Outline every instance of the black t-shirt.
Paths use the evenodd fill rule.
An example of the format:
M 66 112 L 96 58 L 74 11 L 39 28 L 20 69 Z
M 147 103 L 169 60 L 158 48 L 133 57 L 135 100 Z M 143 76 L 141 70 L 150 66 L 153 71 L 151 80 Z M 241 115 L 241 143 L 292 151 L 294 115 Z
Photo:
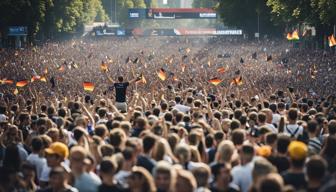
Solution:
M 213 187 L 210 188 L 210 191 L 213 192 L 239 192 L 239 191 L 231 187 L 227 187 L 229 188 L 226 190 L 220 190 L 213 186 Z
M 279 156 L 272 156 L 267 159 L 273 164 L 273 165 L 277 167 L 278 172 L 281 173 L 289 169 L 290 165 L 290 163 L 287 157 Z
M 77 192 L 79 191 L 72 187 L 68 187 L 65 189 L 61 190 L 61 192 Z M 37 192 L 53 192 L 54 190 L 53 189 L 49 187 L 49 188 L 37 190 Z
M 121 186 L 117 184 L 118 185 L 109 186 L 111 185 L 101 184 L 98 189 L 98 192 L 125 192 L 128 190 L 122 189 L 122 187 Z
M 124 82 L 122 83 L 114 83 L 114 85 L 116 92 L 116 102 L 122 102 L 120 103 L 126 102 L 126 90 L 129 85 L 129 82 Z
M 151 174 L 153 169 L 156 165 L 156 162 L 152 159 L 151 159 L 148 157 L 143 155 L 139 155 L 137 158 L 137 166 L 139 166 L 143 167 L 149 171 Z
M 286 172 L 283 173 L 282 176 L 286 185 L 292 185 L 296 190 L 305 189 L 306 185 L 307 187 L 307 182 L 306 182 L 304 173 L 290 173 L 286 171 Z

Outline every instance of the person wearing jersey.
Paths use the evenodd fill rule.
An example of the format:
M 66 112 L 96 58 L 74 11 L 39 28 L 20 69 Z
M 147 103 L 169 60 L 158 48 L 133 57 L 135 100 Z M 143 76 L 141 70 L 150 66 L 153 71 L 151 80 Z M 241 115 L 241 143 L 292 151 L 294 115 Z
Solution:
M 289 109 L 287 116 L 288 123 L 285 125 L 284 129 L 284 133 L 291 137 L 296 139 L 301 135 L 303 134 L 303 127 L 297 124 L 298 113 L 297 109 L 293 108 Z
M 130 81 L 127 81 L 125 82 L 123 77 L 121 76 L 120 76 L 117 78 L 118 82 L 114 82 L 112 78 L 107 75 L 107 73 L 105 73 L 109 81 L 112 83 L 115 90 L 116 95 L 115 99 L 116 97 L 115 105 L 118 110 L 122 112 L 127 112 L 127 108 L 126 95 L 127 88 L 130 84 L 135 83 L 138 79 L 139 81 L 139 77 L 135 78 Z

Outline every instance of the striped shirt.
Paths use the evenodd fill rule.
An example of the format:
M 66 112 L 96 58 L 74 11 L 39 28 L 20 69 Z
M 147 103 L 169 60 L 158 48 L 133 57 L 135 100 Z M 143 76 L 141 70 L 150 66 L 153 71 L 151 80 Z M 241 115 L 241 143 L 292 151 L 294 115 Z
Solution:
M 310 152 L 316 154 L 320 153 L 321 148 L 321 144 L 322 145 L 320 140 L 316 137 L 312 138 L 310 138 L 308 142 L 308 148 Z

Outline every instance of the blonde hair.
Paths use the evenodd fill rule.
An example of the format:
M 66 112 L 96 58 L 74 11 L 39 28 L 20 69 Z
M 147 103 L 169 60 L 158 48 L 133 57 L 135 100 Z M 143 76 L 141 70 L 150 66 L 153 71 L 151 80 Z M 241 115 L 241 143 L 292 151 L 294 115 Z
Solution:
M 196 146 L 190 146 L 191 157 L 190 160 L 194 162 L 201 162 L 201 156 Z
M 190 172 L 183 169 L 177 169 L 177 180 L 184 181 L 184 183 L 190 190 L 188 191 L 195 191 L 197 187 L 197 183 L 195 178 L 193 174 Z
M 140 174 L 143 179 L 144 179 L 144 182 L 142 187 L 142 191 L 151 192 L 156 192 L 156 188 L 154 180 L 152 176 L 145 168 L 137 166 L 134 166 L 132 169 L 132 173 L 136 173 Z
M 181 163 L 183 164 L 189 161 L 190 161 L 191 157 L 191 150 L 189 145 L 185 144 L 178 144 L 175 149 L 174 153 L 177 158 L 180 162 Z
M 224 140 L 219 144 L 218 149 L 216 155 L 216 161 L 219 162 L 227 163 L 231 163 L 232 157 L 235 151 L 235 147 L 232 141 L 228 140 Z

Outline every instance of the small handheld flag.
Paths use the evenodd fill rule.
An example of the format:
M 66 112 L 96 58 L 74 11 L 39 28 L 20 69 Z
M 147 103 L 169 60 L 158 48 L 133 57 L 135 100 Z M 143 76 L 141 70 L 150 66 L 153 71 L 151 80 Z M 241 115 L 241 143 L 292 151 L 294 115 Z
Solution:
M 223 67 L 221 67 L 217 69 L 217 72 L 222 73 L 224 73 L 226 69 Z
M 329 43 L 329 47 L 331 47 L 336 46 L 336 39 L 333 34 L 332 35 L 328 37 Z
M 161 68 L 159 72 L 157 73 L 159 78 L 163 81 L 166 80 L 167 76 L 167 75 L 164 69 Z
M 100 67 L 103 72 L 107 72 L 108 71 L 108 67 L 106 63 L 102 62 L 101 66 Z
M 2 79 L 1 81 L 0 79 L 1 84 L 12 84 L 15 82 L 13 80 L 9 79 Z
M 18 81 L 16 84 L 16 87 L 23 87 L 27 85 L 28 84 L 28 80 L 20 80 L 22 81 Z
M 209 80 L 209 84 L 210 83 L 216 86 L 222 82 L 222 80 L 218 78 L 213 78 Z
M 83 85 L 85 91 L 87 91 L 92 92 L 94 89 L 94 84 L 91 82 L 84 82 Z
M 239 77 L 234 78 L 231 83 L 237 85 L 242 85 L 243 84 L 242 77 L 243 76 L 239 76 Z
M 58 69 L 58 71 L 63 72 L 65 71 L 65 68 L 62 64 Z

